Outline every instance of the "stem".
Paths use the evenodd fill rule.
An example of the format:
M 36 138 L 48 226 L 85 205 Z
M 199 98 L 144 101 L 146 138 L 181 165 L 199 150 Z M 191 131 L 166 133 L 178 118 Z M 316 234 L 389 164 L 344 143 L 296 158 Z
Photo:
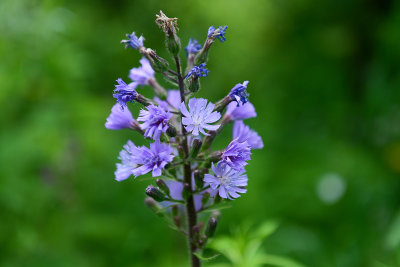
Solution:
M 194 204 L 193 193 L 191 192 L 186 202 L 187 225 L 188 241 L 189 250 L 191 261 L 191 267 L 200 267 L 201 265 L 200 260 L 193 254 L 196 250 L 196 245 L 194 241 L 194 235 L 193 228 L 197 223 L 197 215 Z M 181 101 L 185 102 L 185 97 L 183 79 L 181 72 L 180 60 L 178 56 L 174 56 L 177 70 L 178 78 L 179 89 L 180 91 Z M 189 185 L 189 187 L 192 191 L 192 177 L 191 162 L 187 160 L 184 165 L 184 183 Z M 182 133 L 184 136 L 182 143 L 183 148 L 186 158 L 189 158 L 189 149 L 186 134 L 186 130 L 182 123 L 182 113 L 181 116 L 181 125 Z

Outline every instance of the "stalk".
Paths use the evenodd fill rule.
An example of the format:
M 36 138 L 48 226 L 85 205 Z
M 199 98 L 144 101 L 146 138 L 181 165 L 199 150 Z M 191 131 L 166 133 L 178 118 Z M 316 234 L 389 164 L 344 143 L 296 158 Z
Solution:
M 201 265 L 200 260 L 196 257 L 195 252 L 197 248 L 194 239 L 194 233 L 193 228 L 197 223 L 197 214 L 195 209 L 193 196 L 192 191 L 192 181 L 191 164 L 190 160 L 186 160 L 184 164 L 184 184 L 188 184 L 191 192 L 187 198 L 185 208 L 186 206 L 187 228 L 187 240 L 189 249 L 189 253 L 192 267 L 200 267 Z M 174 57 L 176 65 L 178 77 L 179 90 L 180 90 L 181 101 L 185 101 L 185 94 L 184 89 L 183 78 L 181 72 L 180 60 L 178 56 Z M 185 155 L 186 159 L 189 159 L 189 148 L 185 129 L 182 123 L 182 113 L 181 116 L 181 125 L 182 133 L 184 137 L 181 144 L 183 148 Z

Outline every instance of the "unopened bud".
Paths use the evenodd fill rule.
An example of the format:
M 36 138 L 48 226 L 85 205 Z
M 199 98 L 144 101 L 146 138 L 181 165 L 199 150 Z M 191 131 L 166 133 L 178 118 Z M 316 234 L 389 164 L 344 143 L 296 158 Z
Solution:
M 159 178 L 159 179 L 156 180 L 156 183 L 159 188 L 167 195 L 171 194 L 170 193 L 169 187 L 167 185 L 163 180 Z
M 159 202 L 165 200 L 165 195 L 161 190 L 157 188 L 152 185 L 149 185 L 146 189 L 145 193 L 146 193 L 147 196 L 151 197 L 155 200 Z
M 185 157 L 185 153 L 182 145 L 179 145 L 178 148 L 178 153 L 180 158 L 184 159 Z
M 200 79 L 197 77 L 192 77 L 194 78 L 190 78 L 189 82 L 189 86 L 188 86 L 190 91 L 194 93 L 198 92 L 200 89 Z
M 185 182 L 184 187 L 182 191 L 182 196 L 184 200 L 187 200 L 189 197 L 191 193 L 191 189 L 189 184 L 187 182 L 186 184 Z
M 175 127 L 173 125 L 169 124 L 168 125 L 169 127 L 166 132 L 168 135 L 168 136 L 173 137 L 175 137 L 177 135 L 177 131 Z
M 194 177 L 195 183 L 197 188 L 203 188 L 204 184 L 204 183 L 203 179 L 202 174 L 199 170 L 195 170 L 194 173 Z
M 208 203 L 210 198 L 210 193 L 207 191 L 203 193 L 201 201 L 202 202 L 202 206 L 204 209 L 205 205 L 209 204 Z
M 192 147 L 190 153 L 190 157 L 193 159 L 195 159 L 199 152 L 201 148 L 202 144 L 202 143 L 201 139 L 199 139 L 195 138 L 197 139 L 193 139 L 192 143 Z
M 181 218 L 178 216 L 174 216 L 173 219 L 174 222 L 177 227 L 180 228 L 181 226 Z
M 155 51 L 149 48 L 146 49 L 141 51 L 144 56 L 149 60 L 150 64 L 155 71 L 160 72 L 166 72 L 169 66 L 168 61 L 158 56 Z
M 162 216 L 162 207 L 151 197 L 146 197 L 145 200 L 145 204 L 155 213 L 159 216 Z
M 218 222 L 216 218 L 212 217 L 211 217 L 209 221 L 208 222 L 208 223 L 205 233 L 208 238 L 210 238 L 214 236 L 216 229 L 217 225 L 217 221 Z

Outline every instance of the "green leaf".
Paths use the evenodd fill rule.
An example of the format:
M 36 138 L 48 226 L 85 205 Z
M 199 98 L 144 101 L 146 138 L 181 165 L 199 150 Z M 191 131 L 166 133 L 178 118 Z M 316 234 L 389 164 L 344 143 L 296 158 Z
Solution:
M 305 267 L 305 266 L 295 261 L 288 258 L 274 255 L 268 254 L 265 254 L 261 255 L 261 262 L 259 263 L 265 264 L 269 264 L 274 266 L 283 267 Z
M 220 255 L 221 254 L 216 254 L 209 256 L 205 256 L 201 254 L 203 253 L 198 252 L 194 252 L 196 253 L 192 253 L 201 260 L 204 261 L 209 261 L 214 259 Z

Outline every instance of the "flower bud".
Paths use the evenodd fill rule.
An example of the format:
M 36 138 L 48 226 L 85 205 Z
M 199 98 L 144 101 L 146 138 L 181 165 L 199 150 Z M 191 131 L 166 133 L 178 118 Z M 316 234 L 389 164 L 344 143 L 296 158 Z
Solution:
M 166 132 L 168 136 L 173 137 L 175 137 L 177 135 L 177 131 L 175 127 L 173 125 L 169 124 L 168 125 L 169 127 Z
M 167 185 L 162 179 L 157 179 L 156 182 L 157 186 L 167 195 L 171 194 L 170 193 L 169 187 Z
M 195 170 L 194 173 L 194 177 L 195 183 L 197 188 L 203 188 L 204 184 L 204 183 L 203 179 L 202 174 L 199 170 Z
M 201 148 L 202 144 L 202 143 L 201 139 L 196 139 L 198 138 L 194 139 L 193 138 L 192 144 L 192 148 L 190 152 L 190 157 L 193 159 L 195 159 L 199 152 Z
M 217 221 L 218 222 L 216 218 L 212 217 L 211 217 L 209 221 L 208 222 L 208 223 L 205 233 L 208 238 L 210 238 L 214 236 L 216 229 L 217 225 Z
M 181 222 L 181 218 L 178 216 L 174 216 L 173 219 L 175 225 L 179 228 L 181 227 L 182 223 Z
M 178 153 L 180 158 L 184 159 L 185 157 L 185 153 L 182 145 L 179 145 L 178 148 Z
M 151 66 L 155 71 L 160 72 L 166 72 L 169 66 L 168 61 L 158 56 L 155 51 L 149 48 L 146 49 L 141 51 L 144 56 L 149 60 Z
M 161 190 L 157 188 L 152 185 L 149 185 L 146 189 L 145 193 L 146 193 L 147 196 L 151 197 L 155 200 L 159 202 L 165 200 L 165 195 Z
M 184 200 L 187 200 L 189 197 L 191 193 L 191 189 L 189 184 L 187 182 L 186 184 L 185 182 L 184 187 L 182 191 L 182 196 Z
M 162 209 L 162 207 L 151 197 L 146 197 L 145 199 L 145 203 L 153 212 L 159 216 L 163 216 Z
M 207 191 L 203 193 L 201 201 L 202 202 L 202 206 L 203 208 L 208 204 L 210 197 L 210 193 Z
M 190 91 L 194 93 L 198 92 L 200 89 L 200 79 L 198 77 L 194 77 L 190 79 L 189 84 L 188 86 Z

